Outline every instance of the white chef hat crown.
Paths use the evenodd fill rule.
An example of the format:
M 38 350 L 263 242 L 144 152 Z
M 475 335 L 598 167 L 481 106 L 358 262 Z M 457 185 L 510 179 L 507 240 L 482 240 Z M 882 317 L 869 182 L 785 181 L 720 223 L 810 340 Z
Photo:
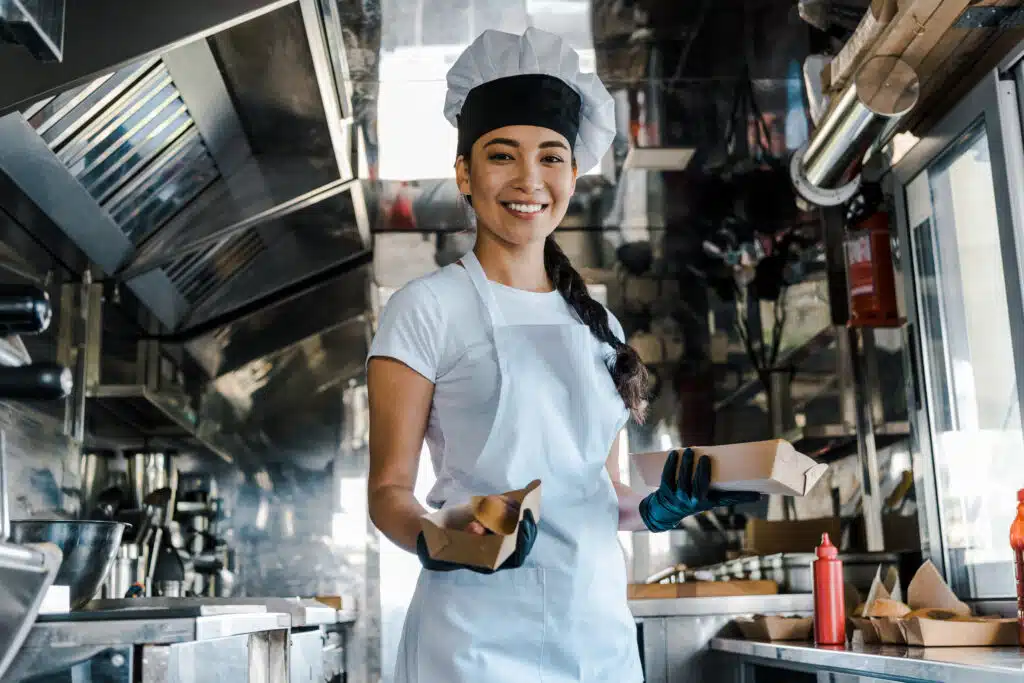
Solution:
M 489 131 L 509 125 L 535 125 L 551 129 L 564 135 L 571 145 L 580 170 L 585 172 L 597 165 L 615 137 L 614 101 L 595 74 L 580 72 L 578 54 L 558 36 L 535 28 L 530 28 L 521 36 L 494 30 L 486 30 L 460 55 L 447 74 L 448 89 L 444 110 L 445 117 L 459 132 L 458 154 L 467 155 L 473 143 Z

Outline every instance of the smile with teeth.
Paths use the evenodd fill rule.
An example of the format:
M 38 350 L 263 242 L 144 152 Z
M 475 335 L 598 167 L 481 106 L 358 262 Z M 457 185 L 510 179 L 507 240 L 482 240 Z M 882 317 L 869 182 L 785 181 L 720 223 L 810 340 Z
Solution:
M 536 213 L 544 209 L 548 205 L 544 204 L 510 202 L 501 202 L 504 206 L 514 211 L 521 213 Z

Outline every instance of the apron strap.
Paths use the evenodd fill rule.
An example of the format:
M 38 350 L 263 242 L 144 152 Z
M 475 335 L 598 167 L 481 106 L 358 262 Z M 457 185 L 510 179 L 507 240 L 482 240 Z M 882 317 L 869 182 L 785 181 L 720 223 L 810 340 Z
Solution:
M 474 252 L 471 250 L 461 258 L 461 260 L 488 315 L 493 330 L 494 329 L 505 325 L 505 320 L 481 265 Z

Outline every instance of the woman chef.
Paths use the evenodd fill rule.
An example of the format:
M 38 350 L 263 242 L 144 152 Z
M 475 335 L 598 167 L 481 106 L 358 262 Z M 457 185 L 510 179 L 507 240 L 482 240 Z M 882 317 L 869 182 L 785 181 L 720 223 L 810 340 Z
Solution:
M 617 529 L 667 531 L 695 512 L 757 498 L 756 494 L 721 495 L 708 490 L 709 460 L 694 463 L 691 451 L 669 454 L 660 489 L 644 498 L 617 481 L 617 436 L 631 413 L 640 420 L 645 409 L 646 371 L 614 317 L 589 295 L 584 282 L 551 236 L 566 212 L 578 172 L 595 167 L 615 136 L 613 101 L 595 74 L 579 72 L 578 57 L 559 37 L 531 28 L 521 36 L 488 30 L 466 49 L 449 71 L 445 115 L 458 130 L 456 182 L 477 216 L 475 248 L 456 263 L 413 281 L 394 294 L 383 311 L 369 355 L 370 441 L 369 509 L 373 522 L 394 543 L 420 556 L 423 567 L 405 623 L 396 670 L 396 683 L 553 683 L 584 682 L 639 683 L 642 679 L 635 628 L 626 600 L 626 578 Z M 467 503 L 471 495 L 488 495 L 521 488 L 536 478 L 543 481 L 540 523 L 527 512 L 520 526 L 517 550 L 497 571 L 486 572 L 431 559 L 420 531 L 421 508 L 413 493 L 422 441 L 427 440 L 437 480 L 427 499 L 434 507 Z M 675 468 L 681 456 L 685 475 L 677 486 Z

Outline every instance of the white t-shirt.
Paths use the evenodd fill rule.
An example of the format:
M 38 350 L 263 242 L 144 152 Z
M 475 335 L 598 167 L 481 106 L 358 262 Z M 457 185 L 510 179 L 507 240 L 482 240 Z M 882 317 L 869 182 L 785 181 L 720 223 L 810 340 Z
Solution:
M 399 360 L 434 383 L 435 389 L 425 436 L 435 473 L 441 475 L 445 441 L 456 439 L 466 448 L 483 449 L 497 405 L 498 369 L 488 331 L 489 320 L 468 273 L 460 264 L 451 264 L 439 270 L 409 282 L 390 297 L 381 314 L 368 357 L 383 356 Z M 517 289 L 490 282 L 496 301 L 508 325 L 579 324 L 571 308 L 558 291 L 540 293 Z M 609 312 L 609 325 L 619 340 L 624 340 L 623 330 L 618 320 Z M 466 405 L 477 407 L 471 420 L 466 417 Z M 431 500 L 432 505 L 444 502 Z

